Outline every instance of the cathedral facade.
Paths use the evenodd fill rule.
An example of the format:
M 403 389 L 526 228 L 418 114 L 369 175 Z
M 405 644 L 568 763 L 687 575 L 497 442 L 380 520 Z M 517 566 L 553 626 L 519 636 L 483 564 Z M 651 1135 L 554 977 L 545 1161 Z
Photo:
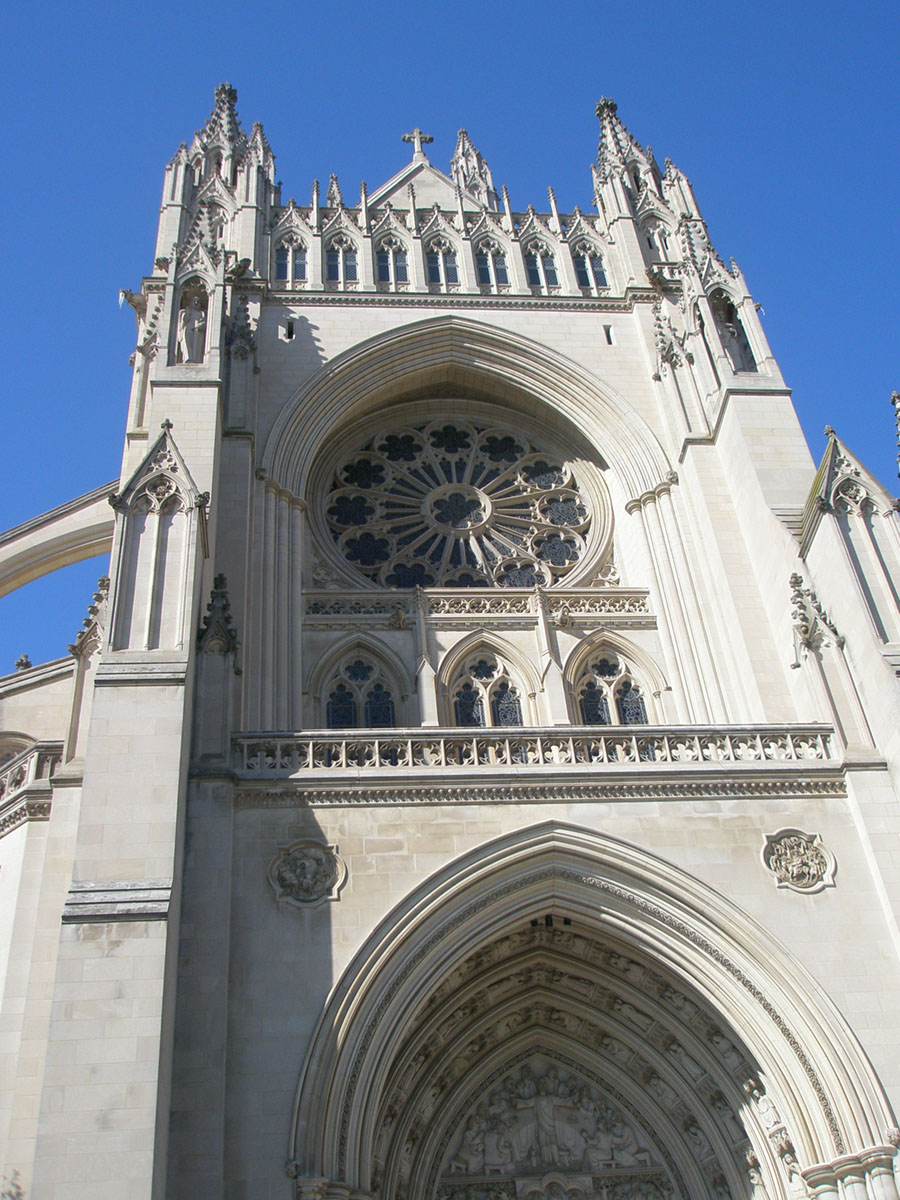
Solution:
M 304 203 L 283 196 L 263 127 L 241 128 L 234 89 L 222 84 L 206 124 L 166 167 L 153 270 L 127 299 L 138 326 L 122 465 L 115 481 L 0 536 L 0 594 L 69 562 L 109 551 L 110 562 L 67 657 L 0 678 L 0 1169 L 7 1195 L 49 1200 L 898 1200 L 900 1069 L 900 531 L 896 502 L 833 431 L 815 467 L 741 270 L 717 257 L 688 178 L 668 159 L 662 169 L 603 99 L 590 211 L 516 210 L 462 129 L 447 174 L 429 161 L 430 136 L 413 129 L 405 168 L 375 190 L 345 196 L 336 177 Z

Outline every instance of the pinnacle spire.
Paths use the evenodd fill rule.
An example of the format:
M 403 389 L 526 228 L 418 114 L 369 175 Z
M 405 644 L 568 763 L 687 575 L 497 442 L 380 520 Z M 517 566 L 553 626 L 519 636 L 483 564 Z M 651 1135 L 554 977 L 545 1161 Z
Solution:
M 598 166 L 601 177 L 605 178 L 613 168 L 622 168 L 635 159 L 646 162 L 646 155 L 642 147 L 630 133 L 618 117 L 616 104 L 611 98 L 601 98 L 596 107 L 595 112 L 600 122 L 600 134 L 598 152 Z
M 214 106 L 201 135 L 208 145 L 217 144 L 230 147 L 234 147 L 246 141 L 236 110 L 237 91 L 230 83 L 224 82 L 215 89 Z
M 451 162 L 451 175 L 457 186 L 468 193 L 477 197 L 482 204 L 494 211 L 498 209 L 498 198 L 493 183 L 491 172 L 487 162 L 474 145 L 465 129 L 459 129 L 456 147 Z

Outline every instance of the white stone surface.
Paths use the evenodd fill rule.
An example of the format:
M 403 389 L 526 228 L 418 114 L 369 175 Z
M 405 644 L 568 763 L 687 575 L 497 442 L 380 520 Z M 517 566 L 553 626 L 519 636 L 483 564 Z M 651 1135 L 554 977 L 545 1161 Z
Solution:
M 104 518 L 99 492 L 0 536 L 0 583 L 16 584 L 111 541 L 111 571 L 71 657 L 0 678 L 0 1170 L 19 1173 L 29 1200 L 432 1199 L 546 1196 L 624 1189 L 662 1196 L 896 1200 L 892 1106 L 900 1105 L 900 683 L 900 530 L 890 496 L 834 435 L 817 474 L 743 276 L 717 259 L 686 177 L 669 162 L 663 173 L 603 101 L 592 213 L 510 213 L 483 159 L 462 132 L 449 177 L 414 133 L 410 166 L 366 197 L 319 189 L 309 205 L 283 204 L 263 128 L 241 132 L 232 88 L 221 86 L 208 124 L 167 166 L 153 272 L 130 300 L 139 328 L 121 476 Z M 430 421 L 508 432 L 567 468 L 593 523 L 577 562 L 556 574 L 538 552 L 525 507 L 507 557 L 547 573 L 543 588 L 389 589 L 359 570 L 328 526 L 336 473 L 387 432 L 424 439 Z M 354 695 L 359 727 L 375 681 L 392 693 L 394 728 L 324 731 L 339 684 Z M 454 728 L 464 681 L 482 694 L 486 730 Z M 767 843 L 794 832 L 795 856 L 778 878 L 762 857 Z M 607 697 L 609 726 L 581 726 L 587 681 Z M 498 681 L 517 692 L 523 729 L 499 725 Z M 640 692 L 647 722 L 623 723 L 624 683 Z M 416 486 L 452 494 L 463 467 Z M 190 346 L 178 334 L 186 310 L 203 315 Z M 518 1107 L 491 1098 L 505 1082 L 520 1088 Z M 430 282 L 428 254 L 441 254 L 441 282 Z M 578 278 L 593 253 L 606 273 Z M 491 574 L 489 560 L 449 564 Z

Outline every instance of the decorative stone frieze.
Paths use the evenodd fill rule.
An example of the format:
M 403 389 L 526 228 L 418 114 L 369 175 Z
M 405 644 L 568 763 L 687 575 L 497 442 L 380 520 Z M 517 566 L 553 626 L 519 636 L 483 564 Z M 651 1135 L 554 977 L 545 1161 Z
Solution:
M 337 851 L 337 847 L 310 840 L 300 840 L 280 848 L 278 853 L 268 867 L 267 875 L 278 900 L 300 907 L 317 905 L 327 900 L 337 900 L 347 874 L 346 867 Z
M 399 779 L 391 787 L 347 786 L 333 788 L 299 780 L 276 787 L 261 786 L 238 788 L 234 795 L 234 806 L 245 808 L 295 808 L 300 804 L 313 807 L 383 805 L 530 803 L 552 804 L 617 801 L 653 801 L 661 803 L 679 803 L 687 801 L 780 800 L 845 798 L 846 790 L 841 775 L 812 778 L 791 773 L 782 779 L 726 778 L 717 776 L 705 782 L 669 776 L 663 781 L 630 782 L 621 780 L 575 783 L 549 779 L 543 785 L 528 781 L 473 785 L 469 781 L 455 786 L 424 782 L 417 786 Z
M 794 828 L 786 828 L 767 836 L 761 853 L 764 865 L 772 872 L 778 887 L 805 893 L 815 893 L 833 885 L 836 861 L 833 855 L 826 849 L 817 833 L 809 834 Z

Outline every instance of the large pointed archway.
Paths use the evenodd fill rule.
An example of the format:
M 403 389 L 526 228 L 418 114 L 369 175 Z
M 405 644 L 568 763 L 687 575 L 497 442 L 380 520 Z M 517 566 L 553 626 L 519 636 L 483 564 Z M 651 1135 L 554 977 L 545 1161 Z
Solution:
M 894 1196 L 890 1108 L 873 1071 L 845 1023 L 799 965 L 747 916 L 700 883 L 643 851 L 586 830 L 548 823 L 490 843 L 455 862 L 414 893 L 370 938 L 349 968 L 324 1012 L 299 1088 L 290 1167 L 301 1193 L 372 1195 L 409 1200 L 525 1200 L 534 1195 L 579 1198 L 796 1196 L 838 1194 L 838 1180 L 849 1172 L 886 1198 Z

